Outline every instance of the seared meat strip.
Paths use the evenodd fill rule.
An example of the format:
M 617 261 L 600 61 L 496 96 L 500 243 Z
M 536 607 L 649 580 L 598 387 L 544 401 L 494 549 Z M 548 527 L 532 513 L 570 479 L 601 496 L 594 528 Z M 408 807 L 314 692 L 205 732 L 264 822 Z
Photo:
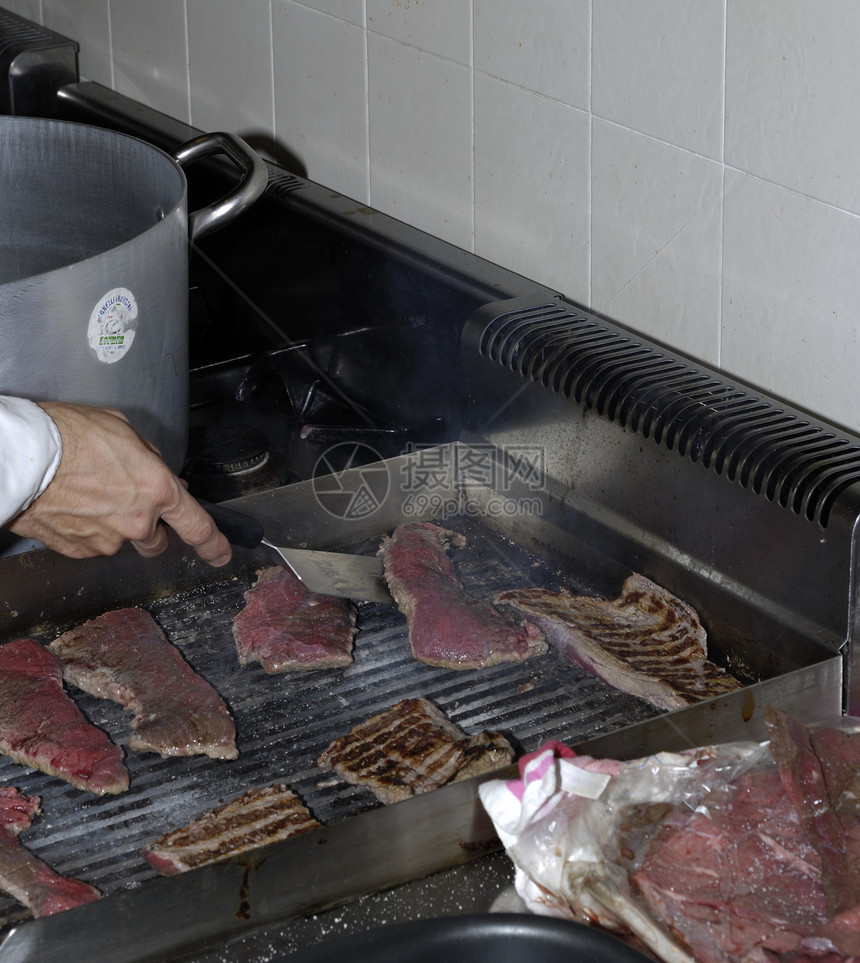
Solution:
M 166 757 L 205 754 L 217 759 L 234 759 L 239 755 L 235 745 L 235 728 L 227 708 L 214 688 L 194 671 L 182 657 L 178 649 L 169 642 L 150 614 L 139 608 L 113 610 L 65 633 L 48 646 L 62 661 L 64 679 L 94 696 L 114 701 L 135 714 L 128 746 L 135 751 L 154 751 Z
M 289 569 L 278 566 L 260 571 L 257 581 L 245 594 L 245 606 L 234 619 L 233 630 L 240 665 L 258 660 L 268 674 L 345 666 L 352 662 L 352 644 L 356 629 L 356 609 L 348 600 L 310 592 Z
M 531 623 L 519 624 L 501 614 L 493 605 L 468 595 L 456 575 L 445 550 L 448 545 L 462 546 L 466 543 L 463 536 L 427 522 L 412 522 L 399 526 L 390 537 L 385 539 L 380 549 L 387 583 L 394 599 L 407 620 L 410 644 L 415 658 L 427 664 L 457 669 L 479 668 L 503 662 L 520 661 L 545 652 L 547 648 L 541 632 Z
M 463 756 L 459 767 L 450 782 L 457 782 L 483 773 L 496 771 L 511 764 L 515 754 L 510 744 L 502 734 L 494 730 L 484 730 L 468 738 L 463 750 Z
M 321 768 L 335 770 L 346 782 L 370 789 L 381 802 L 388 804 L 435 789 L 447 783 L 503 767 L 513 760 L 514 750 L 500 733 L 489 730 L 470 737 L 452 723 L 428 700 L 421 698 L 403 699 L 389 709 L 366 720 L 332 743 L 317 760 Z
M 297 796 L 285 785 L 273 786 L 248 790 L 236 799 L 194 820 L 186 826 L 171 831 L 144 848 L 143 857 L 162 875 L 174 875 L 209 863 L 228 858 L 242 852 L 315 829 L 320 826 Z
M 18 839 L 18 834 L 29 828 L 33 815 L 39 812 L 39 796 L 28 797 L 19 793 L 16 788 L 0 788 L 0 888 L 29 908 L 35 917 L 43 917 L 99 899 L 101 895 L 96 889 L 81 881 L 58 875 L 45 863 L 30 853 Z
M 60 662 L 57 657 L 32 639 L 18 639 L 0 646 L 0 751 L 19 763 L 60 778 L 77 788 L 100 795 L 121 793 L 129 788 L 129 775 L 123 763 L 123 751 L 101 730 L 87 720 L 63 688 Z
M 540 588 L 505 591 L 495 598 L 496 603 L 509 605 L 538 625 L 549 639 L 572 661 L 593 673 L 613 687 L 643 699 L 658 708 L 669 711 L 742 688 L 739 681 L 707 659 L 706 634 L 694 609 L 640 574 L 633 574 L 624 583 L 621 597 L 613 600 L 574 595 L 568 589 L 557 593 Z

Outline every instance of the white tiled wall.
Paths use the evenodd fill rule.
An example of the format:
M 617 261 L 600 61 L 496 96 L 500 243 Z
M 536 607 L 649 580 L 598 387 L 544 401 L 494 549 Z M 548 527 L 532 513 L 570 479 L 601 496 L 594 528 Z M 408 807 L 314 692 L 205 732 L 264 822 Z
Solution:
M 584 0 L 112 0 L 0 0 L 2 4 L 80 41 L 82 73 L 204 129 L 234 129 L 308 177 L 559 289 L 570 298 L 860 433 L 860 346 L 857 333 L 860 296 L 860 124 L 853 115 L 860 96 L 860 4 L 851 0 Z

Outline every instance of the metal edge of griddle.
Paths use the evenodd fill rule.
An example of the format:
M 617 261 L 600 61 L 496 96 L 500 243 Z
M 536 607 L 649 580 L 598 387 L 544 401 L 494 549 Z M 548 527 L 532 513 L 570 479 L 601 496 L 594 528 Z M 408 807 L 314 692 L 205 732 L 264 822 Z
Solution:
M 295 920 L 465 863 L 502 848 L 495 831 L 478 798 L 478 786 L 489 779 L 510 778 L 516 770 L 510 767 L 351 817 L 342 822 L 174 877 L 165 877 L 54 916 L 17 925 L 0 943 L 0 963 L 21 963 L 37 959 L 42 963 L 66 963 L 70 959 L 101 958 L 117 963 L 151 963 L 173 959 L 216 947 L 229 939 Z
M 777 678 L 746 686 L 741 690 L 599 735 L 573 745 L 580 755 L 627 760 L 643 758 L 659 752 L 678 752 L 701 746 L 740 741 L 765 741 L 768 737 L 764 716 L 768 706 L 786 708 L 807 724 L 836 719 L 841 713 L 840 697 L 843 663 L 839 656 L 787 673 Z

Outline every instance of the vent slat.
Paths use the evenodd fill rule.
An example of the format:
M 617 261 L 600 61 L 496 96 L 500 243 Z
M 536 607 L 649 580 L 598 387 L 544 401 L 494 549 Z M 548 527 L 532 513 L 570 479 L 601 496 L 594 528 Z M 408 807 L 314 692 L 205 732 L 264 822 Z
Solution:
M 266 194 L 276 197 L 282 198 L 298 190 L 306 188 L 308 185 L 300 179 L 277 168 L 269 166 L 268 171 L 269 178 L 266 190 Z
M 487 323 L 477 340 L 479 353 L 512 371 L 575 402 L 745 488 L 824 527 L 838 495 L 860 481 L 860 446 L 724 380 L 697 368 L 592 316 L 575 312 L 559 301 L 506 312 Z
M 698 381 L 687 377 L 674 379 L 661 393 L 659 405 L 655 402 L 648 414 L 647 422 L 643 426 L 645 434 L 653 437 L 655 441 L 660 442 L 668 425 L 677 417 L 676 412 L 689 408 L 693 413 L 698 412 L 700 408 L 713 402 L 715 395 L 715 384 L 710 381 Z
M 707 452 L 707 458 L 703 457 L 702 462 L 707 468 L 712 462 L 717 470 L 722 470 L 724 465 L 731 477 L 740 479 L 742 484 L 747 487 L 751 471 L 782 440 L 789 436 L 793 441 L 798 435 L 793 430 L 792 418 L 780 411 L 775 411 L 771 418 L 765 419 L 747 434 L 743 446 L 736 450 L 732 449 L 729 438 L 723 438 L 718 445 Z

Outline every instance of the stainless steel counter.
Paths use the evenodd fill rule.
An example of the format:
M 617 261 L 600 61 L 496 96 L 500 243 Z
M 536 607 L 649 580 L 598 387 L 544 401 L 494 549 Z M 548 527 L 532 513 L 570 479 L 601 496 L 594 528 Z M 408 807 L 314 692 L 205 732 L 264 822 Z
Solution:
M 412 920 L 481 913 L 529 912 L 513 887 L 513 864 L 504 852 L 497 852 L 458 867 L 378 893 L 306 918 L 296 920 L 238 939 L 205 954 L 183 957 L 176 963 L 275 963 L 303 947 L 347 934 L 359 933 L 375 928 Z

